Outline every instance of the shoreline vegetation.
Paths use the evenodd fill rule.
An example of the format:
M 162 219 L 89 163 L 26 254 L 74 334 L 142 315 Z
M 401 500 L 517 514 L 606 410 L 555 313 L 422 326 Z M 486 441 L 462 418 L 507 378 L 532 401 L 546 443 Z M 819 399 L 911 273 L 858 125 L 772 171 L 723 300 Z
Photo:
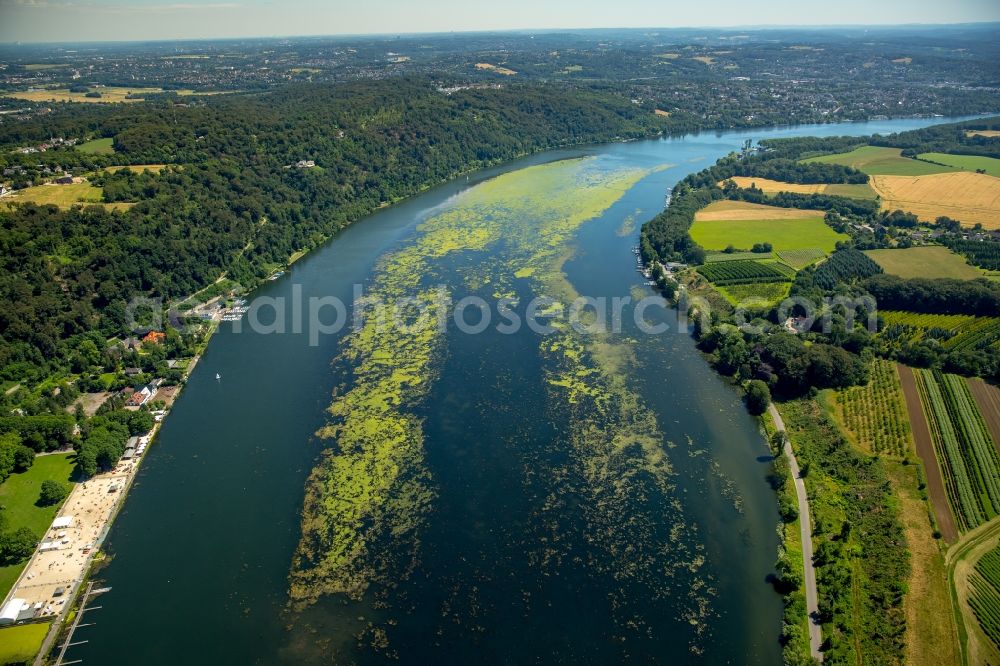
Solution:
M 967 601 L 954 602 L 956 625 L 939 621 L 954 592 L 954 563 L 945 577 L 945 552 L 910 430 L 910 422 L 922 428 L 926 413 L 934 415 L 935 448 L 928 463 L 950 470 L 948 503 L 965 511 L 971 528 L 994 516 L 997 443 L 990 444 L 983 416 L 977 411 L 990 400 L 974 401 L 965 380 L 951 373 L 1000 379 L 1000 339 L 991 320 L 1000 306 L 1000 289 L 973 272 L 964 279 L 891 278 L 859 250 L 875 250 L 891 260 L 921 240 L 925 223 L 906 211 L 879 211 L 879 203 L 830 195 L 830 184 L 867 182 L 867 167 L 903 173 L 912 168 L 934 171 L 933 162 L 911 167 L 907 160 L 918 153 L 974 153 L 984 160 L 1000 158 L 1000 144 L 991 148 L 966 141 L 965 129 L 976 121 L 927 128 L 888 137 L 770 140 L 732 155 L 675 185 L 668 210 L 643 226 L 641 252 L 661 291 L 696 321 L 693 332 L 710 365 L 745 391 L 750 413 L 760 413 L 773 392 L 799 456 L 811 500 L 825 660 L 889 663 L 961 663 L 977 663 L 966 641 L 972 614 Z M 851 324 L 844 309 L 822 305 L 816 318 L 778 319 L 774 302 L 750 307 L 751 328 L 734 326 L 734 306 L 723 297 L 731 276 L 739 274 L 743 282 L 775 281 L 768 224 L 759 225 L 759 235 L 724 251 L 739 256 L 736 262 L 709 256 L 690 234 L 701 212 L 746 205 L 818 210 L 826 225 L 850 238 L 823 251 L 818 263 L 792 268 L 790 294 L 819 304 L 826 295 L 856 298 L 871 294 L 882 307 L 897 310 L 868 330 L 865 304 Z M 799 568 L 789 564 L 789 553 L 800 553 L 800 546 L 788 533 L 796 517 L 783 482 L 788 472 L 776 464 L 778 500 L 784 522 L 776 585 L 786 596 L 785 663 L 807 663 Z M 972 220 L 940 218 L 929 225 L 946 246 L 964 247 L 958 239 L 975 237 L 977 253 L 965 255 L 982 265 L 1000 243 Z M 932 370 L 920 370 L 923 407 L 904 404 L 894 361 Z M 955 317 L 955 327 L 969 326 L 968 342 L 942 328 L 943 344 L 903 322 L 924 322 L 916 317 Z M 965 303 L 944 294 L 960 287 L 977 296 Z M 752 208 L 759 218 L 784 219 L 788 217 Z M 833 319 L 833 329 L 821 328 L 821 314 Z M 769 183 L 767 192 L 755 188 L 758 175 Z M 928 246 L 942 251 L 945 262 L 955 257 L 943 246 Z M 714 269 L 728 264 L 742 267 L 737 272 Z M 959 595 L 969 574 L 962 569 Z M 773 183 L 802 184 L 782 190 Z M 785 318 L 805 314 L 793 307 Z M 670 262 L 683 262 L 682 268 L 670 270 Z M 683 265 L 704 266 L 694 272 Z

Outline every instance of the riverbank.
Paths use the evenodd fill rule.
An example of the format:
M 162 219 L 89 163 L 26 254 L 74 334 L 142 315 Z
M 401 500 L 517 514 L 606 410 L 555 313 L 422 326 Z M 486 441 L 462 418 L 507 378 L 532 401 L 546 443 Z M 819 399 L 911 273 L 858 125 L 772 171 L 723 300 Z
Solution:
M 49 628 L 35 657 L 35 664 L 39 666 L 45 662 L 93 569 L 105 556 L 101 549 L 116 517 L 123 507 L 141 464 L 156 439 L 163 422 L 169 417 L 169 410 L 164 418 L 155 422 L 151 430 L 139 440 L 145 444 L 142 453 L 121 461 L 112 469 L 75 484 L 59 509 L 28 562 L 0 605 L 4 607 L 14 600 L 20 600 L 25 608 L 32 609 L 33 617 L 14 626 L 26 626 L 30 624 L 48 624 Z M 178 397 L 217 328 L 213 321 L 207 327 L 198 353 L 190 359 L 185 368 L 182 380 L 171 397 L 170 404 Z M 3 626 L 0 630 L 0 641 L 8 628 Z

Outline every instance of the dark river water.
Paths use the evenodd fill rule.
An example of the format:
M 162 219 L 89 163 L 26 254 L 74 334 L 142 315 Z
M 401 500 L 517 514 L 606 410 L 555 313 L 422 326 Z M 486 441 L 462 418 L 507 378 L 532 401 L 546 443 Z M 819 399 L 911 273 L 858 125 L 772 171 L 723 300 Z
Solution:
M 548 418 L 535 333 L 447 335 L 447 355 L 422 406 L 427 464 L 438 491 L 421 538 L 422 558 L 412 575 L 393 592 L 392 614 L 367 599 L 355 602 L 332 595 L 302 612 L 288 611 L 288 574 L 298 540 L 305 482 L 324 444 L 313 436 L 324 423 L 338 371 L 331 364 L 342 348 L 342 335 L 327 335 L 311 346 L 306 333 L 261 334 L 223 324 L 166 421 L 105 544 L 113 559 L 96 577 L 112 588 L 76 635 L 67 657 L 89 664 L 168 665 L 182 664 L 427 663 L 780 663 L 780 600 L 767 583 L 778 550 L 776 499 L 767 482 L 769 449 L 733 391 L 710 371 L 670 310 L 656 309 L 647 317 L 673 325 L 666 334 L 638 337 L 626 384 L 654 413 L 675 475 L 673 496 L 704 561 L 699 574 L 711 590 L 704 634 L 693 645 L 691 623 L 677 614 L 674 598 L 645 599 L 643 590 L 605 574 L 573 543 L 558 567 L 536 567 L 529 557 L 540 534 L 538 497 L 559 481 L 545 476 L 555 453 L 542 445 L 559 437 L 559 424 Z M 462 191 L 499 174 L 570 157 L 595 156 L 604 163 L 644 169 L 673 165 L 643 177 L 603 214 L 580 227 L 564 272 L 577 292 L 586 296 L 628 296 L 641 283 L 631 251 L 642 223 L 663 209 L 665 191 L 687 174 L 707 166 L 753 137 L 889 133 L 946 121 L 939 119 L 890 121 L 711 134 L 550 152 L 447 184 L 362 220 L 292 267 L 286 276 L 261 288 L 254 296 L 336 296 L 350 303 L 353 285 L 370 283 L 381 256 L 410 242 L 418 223 Z M 371 621 L 386 623 L 392 639 L 389 655 L 354 637 Z M 626 631 L 611 599 L 627 599 L 640 625 Z M 553 519 L 569 529 L 579 520 L 573 502 L 563 502 Z

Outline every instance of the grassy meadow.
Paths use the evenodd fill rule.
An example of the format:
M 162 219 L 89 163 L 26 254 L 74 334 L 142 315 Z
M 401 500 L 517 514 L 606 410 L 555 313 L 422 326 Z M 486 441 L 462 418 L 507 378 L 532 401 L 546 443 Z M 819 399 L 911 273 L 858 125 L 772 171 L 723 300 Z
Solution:
M 924 153 L 917 156 L 922 160 L 926 160 L 943 164 L 962 170 L 975 172 L 980 169 L 985 170 L 985 174 L 1000 178 L 1000 159 L 981 156 L 948 154 L 942 153 Z
M 39 651 L 50 626 L 48 622 L 7 627 L 0 629 L 0 664 L 15 664 L 30 663 Z
M 706 221 L 696 220 L 691 229 L 691 237 L 701 246 L 707 250 L 722 250 L 730 245 L 742 249 L 750 248 L 756 243 L 771 243 L 774 249 L 780 255 L 783 251 L 796 250 L 817 250 L 827 253 L 834 251 L 837 241 L 848 240 L 848 236 L 835 231 L 824 223 L 822 218 L 812 217 L 801 219 L 787 219 L 716 220 Z
M 64 209 L 76 205 L 100 205 L 108 208 L 122 210 L 128 208 L 135 204 L 122 202 L 114 203 L 103 203 L 103 189 L 92 185 L 88 182 L 84 181 L 65 185 L 47 184 L 22 189 L 3 199 L 4 204 L 24 203 L 28 202 L 43 205 L 52 204 Z
M 935 165 L 901 156 L 901 149 L 871 146 L 863 146 L 849 152 L 808 158 L 802 161 L 808 162 L 845 165 L 852 167 L 870 175 L 899 175 L 912 176 L 941 173 L 958 170 L 952 167 Z
M 76 150 L 86 153 L 95 154 L 114 154 L 113 142 L 113 138 L 99 138 L 77 145 Z
M 14 473 L 0 485 L 0 506 L 3 506 L 8 529 L 27 527 L 40 537 L 45 533 L 58 511 L 59 506 L 40 507 L 36 505 L 40 492 L 42 481 L 49 479 L 54 479 L 64 483 L 70 483 L 74 466 L 71 453 L 38 456 L 30 469 L 22 473 Z M 25 566 L 25 562 L 19 564 L 0 567 L 0 596 L 5 596 Z
M 942 246 L 924 246 L 902 249 L 881 249 L 864 251 L 868 256 L 881 266 L 886 273 L 904 278 L 940 278 L 973 279 L 984 276 L 981 270 L 971 265 L 961 256 Z

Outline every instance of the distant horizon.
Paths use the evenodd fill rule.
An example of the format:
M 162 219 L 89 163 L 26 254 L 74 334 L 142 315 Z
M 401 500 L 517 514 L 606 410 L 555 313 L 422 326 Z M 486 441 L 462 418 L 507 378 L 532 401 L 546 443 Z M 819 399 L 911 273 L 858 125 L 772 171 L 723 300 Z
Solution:
M 446 36 L 505 34 L 538 35 L 562 33 L 602 32 L 715 31 L 725 32 L 742 30 L 753 31 L 783 30 L 824 31 L 854 29 L 893 29 L 945 27 L 952 28 L 968 27 L 973 28 L 985 28 L 993 25 L 1000 31 L 1000 20 L 924 23 L 854 23 L 832 24 L 760 24 L 728 25 L 652 26 L 565 27 L 514 28 L 492 29 L 392 31 L 388 32 L 359 32 L 296 34 L 260 34 L 231 36 L 167 37 L 162 38 L 49 40 L 43 41 L 16 40 L 12 41 L 0 40 L 1 46 L 32 46 L 88 44 L 135 44 L 197 42 L 215 42 L 253 40 L 269 40 L 375 38 L 431 37 Z
M 872 28 L 954 26 L 986 26 L 1000 22 L 1000 6 L 992 0 L 957 0 L 946 5 L 928 0 L 886 0 L 874 5 L 866 0 L 848 0 L 810 8 L 791 0 L 777 0 L 760 6 L 732 0 L 718 0 L 709 12 L 696 5 L 669 7 L 655 0 L 619 0 L 615 3 L 557 0 L 538 3 L 531 0 L 511 0 L 501 9 L 477 0 L 426 0 L 420 4 L 405 0 L 371 0 L 363 6 L 305 0 L 256 0 L 172 2 L 168 0 L 0 0 L 0 44 L 110 43 L 435 35 L 489 33 L 532 33 L 613 30 L 742 30 Z M 849 18 L 864 16 L 864 22 L 851 22 Z

